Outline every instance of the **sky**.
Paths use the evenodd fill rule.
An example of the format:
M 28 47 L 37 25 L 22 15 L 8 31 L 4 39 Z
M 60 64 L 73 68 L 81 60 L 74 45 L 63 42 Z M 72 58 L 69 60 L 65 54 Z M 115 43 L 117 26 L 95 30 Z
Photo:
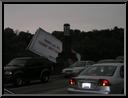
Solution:
M 4 4 L 4 28 L 10 27 L 11 28 L 14 30 L 24 31 L 28 31 L 33 34 L 34 34 L 39 27 L 50 33 L 51 33 L 54 31 L 63 31 L 63 26 L 65 23 L 69 23 L 71 29 L 78 29 L 82 31 L 91 31 L 95 29 L 97 30 L 106 29 L 111 29 L 115 27 L 116 26 L 121 27 L 125 29 L 126 27 L 126 4 Z

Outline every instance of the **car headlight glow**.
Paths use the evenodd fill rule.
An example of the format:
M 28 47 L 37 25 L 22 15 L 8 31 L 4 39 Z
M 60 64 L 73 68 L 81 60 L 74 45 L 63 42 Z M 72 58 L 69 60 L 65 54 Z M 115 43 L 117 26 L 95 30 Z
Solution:
M 12 75 L 12 72 L 10 71 L 5 71 L 5 75 Z

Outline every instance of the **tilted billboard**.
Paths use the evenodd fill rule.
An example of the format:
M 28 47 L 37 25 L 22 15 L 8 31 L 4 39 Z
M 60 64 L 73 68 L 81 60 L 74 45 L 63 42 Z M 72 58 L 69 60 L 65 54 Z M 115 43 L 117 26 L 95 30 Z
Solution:
M 37 54 L 44 57 L 49 59 L 50 61 L 55 62 L 56 62 L 56 58 L 58 55 L 58 53 L 62 52 L 62 42 L 56 38 L 52 35 L 41 28 L 39 28 L 36 32 L 28 46 L 28 49 L 36 54 Z

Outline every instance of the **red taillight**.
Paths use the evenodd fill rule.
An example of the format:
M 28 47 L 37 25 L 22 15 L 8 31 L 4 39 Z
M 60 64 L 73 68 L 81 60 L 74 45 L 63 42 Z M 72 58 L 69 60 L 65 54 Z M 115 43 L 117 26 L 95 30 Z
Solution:
M 69 82 L 69 85 L 74 86 L 72 85 L 76 85 L 76 80 L 75 79 L 71 79 L 67 82 Z
M 104 79 L 100 79 L 98 84 L 101 86 L 109 86 L 110 84 L 108 80 Z

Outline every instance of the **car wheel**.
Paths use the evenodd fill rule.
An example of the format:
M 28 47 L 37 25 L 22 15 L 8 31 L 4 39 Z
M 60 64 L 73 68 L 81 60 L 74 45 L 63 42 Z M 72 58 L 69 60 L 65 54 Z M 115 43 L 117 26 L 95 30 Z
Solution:
M 43 72 L 41 76 L 41 81 L 44 82 L 48 82 L 49 80 L 49 76 L 50 78 L 49 73 L 50 72 Z
M 23 78 L 19 75 L 18 77 L 17 75 L 14 79 L 14 85 L 17 86 L 21 86 L 25 83 L 24 82 Z

